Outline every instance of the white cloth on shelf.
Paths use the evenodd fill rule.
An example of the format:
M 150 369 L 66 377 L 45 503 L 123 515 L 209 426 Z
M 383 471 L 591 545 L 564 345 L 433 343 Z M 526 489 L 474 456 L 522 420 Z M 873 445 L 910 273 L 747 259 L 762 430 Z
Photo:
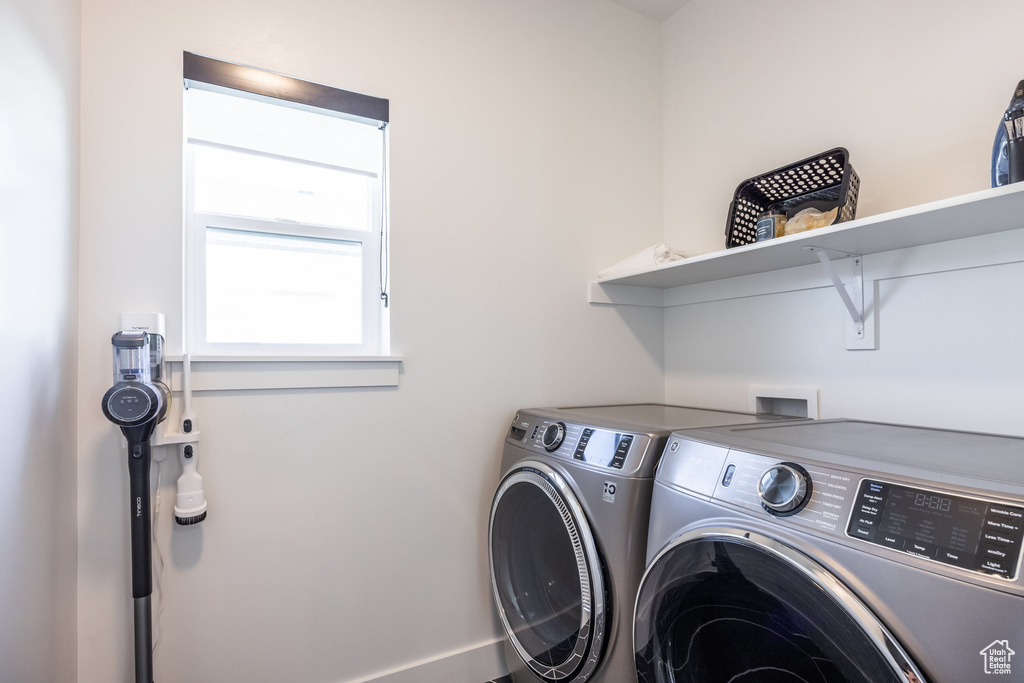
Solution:
M 631 272 L 638 271 L 679 260 L 693 255 L 670 247 L 664 243 L 660 243 L 647 248 L 609 267 L 599 271 L 597 275 L 600 280 L 621 275 Z

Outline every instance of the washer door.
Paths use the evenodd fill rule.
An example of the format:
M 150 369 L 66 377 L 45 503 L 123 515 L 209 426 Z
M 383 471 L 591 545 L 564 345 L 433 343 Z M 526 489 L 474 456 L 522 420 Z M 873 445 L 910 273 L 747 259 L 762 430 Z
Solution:
M 663 550 L 649 566 L 640 588 L 634 619 L 634 646 L 640 683 L 718 683 L 752 681 L 770 683 L 925 683 L 924 677 L 884 626 L 850 590 L 816 562 L 782 543 L 756 533 L 726 528 L 707 528 L 682 535 Z
M 581 506 L 561 475 L 542 462 L 525 461 L 505 476 L 496 492 L 491 509 L 489 529 L 489 553 L 492 588 L 500 617 L 510 641 L 526 664 L 542 679 L 550 681 L 585 681 L 598 663 L 604 639 L 605 625 L 605 587 L 597 548 Z

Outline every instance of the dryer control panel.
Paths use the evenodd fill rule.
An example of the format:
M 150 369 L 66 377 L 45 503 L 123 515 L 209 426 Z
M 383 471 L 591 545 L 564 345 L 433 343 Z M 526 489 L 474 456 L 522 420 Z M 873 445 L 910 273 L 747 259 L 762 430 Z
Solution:
M 1024 536 L 1024 508 L 978 498 L 968 497 L 874 479 L 862 479 L 847 529 L 848 536 L 945 564 L 1011 579 L 1016 577 Z
M 808 461 L 788 461 L 771 456 L 681 439 L 671 437 L 659 470 L 658 481 L 693 494 L 750 511 L 760 517 L 767 517 L 835 538 L 847 538 L 990 577 L 1014 581 L 1019 577 L 1024 547 L 1024 505 L 923 487 L 911 482 L 900 482 Z
M 857 477 L 847 472 L 814 464 L 802 463 L 799 467 L 807 478 L 806 497 L 791 516 L 785 515 L 786 519 L 800 526 L 831 534 L 841 533 L 852 508 Z M 734 450 L 728 452 L 723 471 L 716 484 L 713 494 L 715 499 L 731 503 L 747 509 L 774 516 L 781 516 L 766 506 L 759 492 L 764 492 L 764 477 L 783 463 L 777 458 Z

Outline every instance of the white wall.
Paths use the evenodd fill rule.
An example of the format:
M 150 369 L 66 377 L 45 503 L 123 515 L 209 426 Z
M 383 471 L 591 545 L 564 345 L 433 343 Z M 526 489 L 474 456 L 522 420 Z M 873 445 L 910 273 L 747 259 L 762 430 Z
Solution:
M 15 0 L 0 3 L 0 435 L 0 614 L 0 680 L 33 683 L 69 682 L 75 680 L 76 549 L 75 532 L 76 340 L 78 79 L 79 9 L 77 0 Z
M 196 529 L 171 528 L 170 511 L 177 465 L 167 467 L 159 532 L 167 562 L 157 681 L 352 681 L 494 641 L 497 636 L 487 582 L 485 524 L 504 430 L 517 407 L 663 399 L 663 312 L 592 307 L 586 303 L 586 281 L 599 269 L 661 237 L 661 50 L 658 24 L 609 3 L 581 0 L 544 1 L 419 0 L 141 3 L 124 0 L 84 0 L 82 40 L 82 172 L 79 544 L 79 681 L 86 683 L 126 679 L 131 667 L 126 467 L 117 432 L 101 418 L 97 402 L 110 381 L 109 339 L 121 310 L 159 310 L 167 314 L 171 354 L 181 350 L 181 54 L 184 49 L 391 99 L 393 352 L 406 358 L 398 389 L 206 393 L 196 399 L 210 517 Z
M 741 180 L 836 146 L 845 146 L 863 183 L 857 216 L 865 216 L 988 188 L 991 142 L 999 119 L 1024 72 L 1016 42 L 1007 38 L 1007 27 L 1024 23 L 1024 3 L 994 0 L 826 3 L 804 0 L 721 2 L 694 0 L 664 24 L 665 234 L 670 245 L 720 250 L 731 195 Z M 720 407 L 746 408 L 749 384 L 820 387 L 822 417 L 848 417 L 907 422 L 964 429 L 1024 434 L 1019 412 L 1024 363 L 1019 344 L 1024 331 L 1024 310 L 1015 299 L 1024 284 L 1022 235 L 1013 233 L 997 239 L 974 238 L 957 245 L 962 254 L 1019 261 L 1004 265 L 880 281 L 880 348 L 876 351 L 845 351 L 843 339 L 843 310 L 835 291 L 823 289 L 669 308 L 666 315 L 667 399 L 681 403 L 704 399 Z M 905 256 L 926 262 L 931 254 L 925 247 Z

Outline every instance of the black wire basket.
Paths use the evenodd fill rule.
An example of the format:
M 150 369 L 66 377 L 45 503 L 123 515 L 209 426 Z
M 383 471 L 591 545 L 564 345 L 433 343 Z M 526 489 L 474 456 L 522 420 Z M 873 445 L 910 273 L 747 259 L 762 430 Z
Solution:
M 839 206 L 836 223 L 855 219 L 860 180 L 850 163 L 847 149 L 839 147 L 743 181 L 737 188 L 731 203 L 726 231 L 726 247 L 730 248 L 755 242 L 757 218 L 766 211 L 783 212 L 790 217 L 807 208 L 814 208 L 825 213 Z

